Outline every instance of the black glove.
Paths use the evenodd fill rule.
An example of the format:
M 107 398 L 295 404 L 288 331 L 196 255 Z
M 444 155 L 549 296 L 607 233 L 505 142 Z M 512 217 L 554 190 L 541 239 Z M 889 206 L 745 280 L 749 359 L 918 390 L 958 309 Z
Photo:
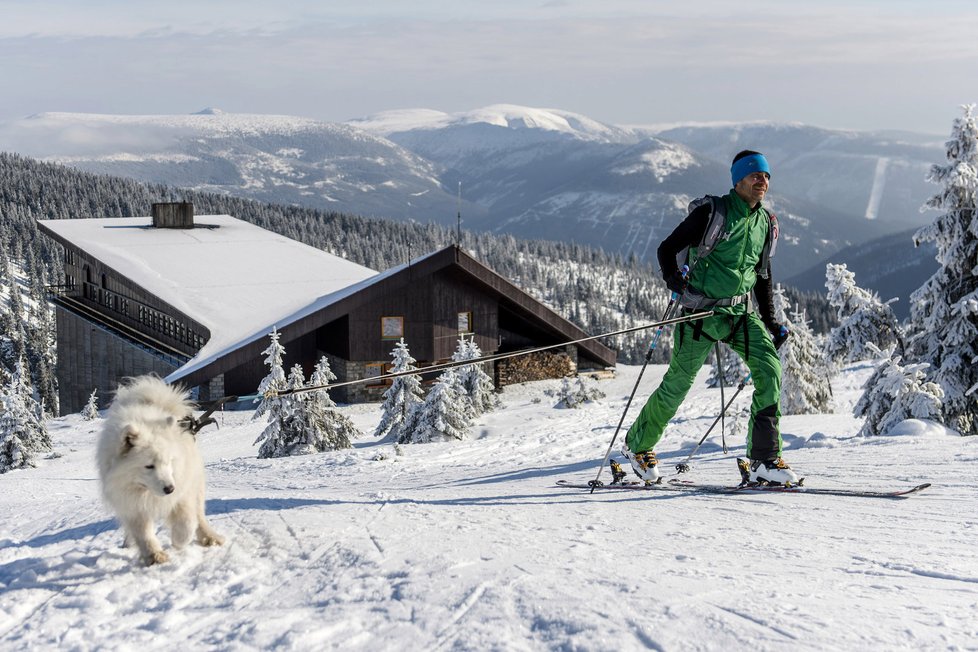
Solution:
M 766 325 L 772 335 L 774 345 L 777 351 L 787 340 L 791 333 L 785 326 L 773 322 Z
M 664 278 L 666 284 L 669 290 L 676 294 L 681 296 L 687 287 L 687 279 L 678 270 Z

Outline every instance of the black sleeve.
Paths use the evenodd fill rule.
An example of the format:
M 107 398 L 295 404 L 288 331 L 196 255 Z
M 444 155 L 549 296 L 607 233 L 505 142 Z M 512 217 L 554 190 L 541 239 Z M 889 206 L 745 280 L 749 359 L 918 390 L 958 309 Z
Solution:
M 681 222 L 668 237 L 663 240 L 657 250 L 657 256 L 663 280 L 667 279 L 679 272 L 678 256 L 685 248 L 698 245 L 702 239 L 708 224 L 712 209 L 711 204 L 707 203 L 698 207 Z
M 773 283 L 773 272 L 770 261 L 769 263 L 767 279 L 758 275 L 754 288 L 754 292 L 759 314 L 764 324 L 772 331 L 776 322 L 774 318 Z

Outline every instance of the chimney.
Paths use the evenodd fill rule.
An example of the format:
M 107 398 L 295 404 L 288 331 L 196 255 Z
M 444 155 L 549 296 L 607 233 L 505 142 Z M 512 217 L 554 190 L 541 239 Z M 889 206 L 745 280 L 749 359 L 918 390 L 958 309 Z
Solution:
M 169 228 L 190 229 L 194 228 L 194 210 L 192 202 L 172 202 L 168 203 L 156 203 L 152 204 L 152 225 L 156 228 Z

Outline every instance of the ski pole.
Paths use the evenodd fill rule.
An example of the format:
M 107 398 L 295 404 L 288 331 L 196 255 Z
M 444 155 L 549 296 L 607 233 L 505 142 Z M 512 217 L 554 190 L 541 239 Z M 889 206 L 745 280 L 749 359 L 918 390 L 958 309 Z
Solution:
M 663 331 L 665 325 L 659 325 L 647 351 L 644 362 L 632 391 L 629 397 L 606 453 L 595 478 L 591 483 L 591 494 L 599 484 L 599 479 L 604 468 L 607 464 L 616 440 L 635 394 Z M 671 297 L 664 314 L 662 321 L 668 321 L 679 306 L 679 294 L 672 292 Z M 681 271 L 682 276 L 685 280 L 690 268 L 684 265 Z
M 725 388 L 724 375 L 721 360 L 720 344 L 718 340 L 715 344 L 715 348 L 717 363 L 717 371 L 720 388 L 721 406 L 721 433 L 722 449 L 725 455 L 727 452 L 727 448 L 725 440 L 725 413 L 726 409 L 725 398 Z
M 739 384 L 735 393 L 727 403 L 722 408 L 720 415 L 718 415 L 704 435 L 684 461 L 676 465 L 677 474 L 685 473 L 690 471 L 690 467 L 689 462 L 724 415 L 727 410 L 747 384 L 750 382 L 752 374 L 750 372 Z
M 752 373 L 748 373 L 746 377 L 740 382 L 735 393 L 727 403 L 722 406 L 721 412 L 701 439 L 683 462 L 676 465 L 677 474 L 685 473 L 690 471 L 690 467 L 689 462 L 724 415 L 726 411 L 744 388 L 750 381 L 752 377 Z M 778 350 L 787 339 L 789 332 L 786 327 L 781 326 L 778 336 L 778 340 L 775 345 L 775 350 Z M 726 452 L 726 448 L 724 444 L 724 452 Z

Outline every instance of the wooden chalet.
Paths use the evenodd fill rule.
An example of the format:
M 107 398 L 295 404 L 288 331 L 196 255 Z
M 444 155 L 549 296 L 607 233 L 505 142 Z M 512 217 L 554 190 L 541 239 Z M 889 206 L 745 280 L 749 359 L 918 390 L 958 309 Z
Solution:
M 308 377 L 319 358 L 326 355 L 339 381 L 366 379 L 388 371 L 393 346 L 403 337 L 420 366 L 449 360 L 461 335 L 473 338 L 486 356 L 579 340 L 587 334 L 454 245 L 380 273 L 227 216 L 195 216 L 190 204 L 156 204 L 151 218 L 128 218 L 40 221 L 39 229 L 65 247 L 65 282 L 51 290 L 58 322 L 58 374 L 62 412 L 81 410 L 93 388 L 107 398 L 122 378 L 152 372 L 192 388 L 201 402 L 225 395 L 252 395 L 267 372 L 262 354 L 273 326 L 286 350 L 285 369 L 300 363 Z M 594 340 L 526 356 L 497 361 L 491 369 L 498 385 L 570 374 L 581 368 L 600 369 L 615 365 L 615 352 Z M 369 381 L 333 390 L 334 399 L 350 402 L 380 399 L 386 385 Z

